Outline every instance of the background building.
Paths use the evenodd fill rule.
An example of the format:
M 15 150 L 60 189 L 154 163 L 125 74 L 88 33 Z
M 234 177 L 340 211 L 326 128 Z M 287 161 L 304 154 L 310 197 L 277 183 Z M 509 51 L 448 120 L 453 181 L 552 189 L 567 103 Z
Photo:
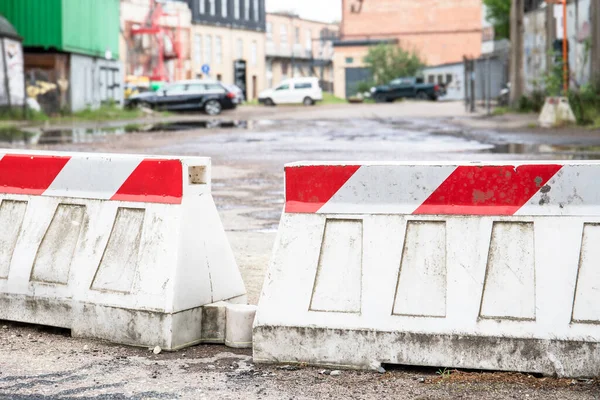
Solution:
M 464 56 L 477 57 L 481 54 L 482 42 L 482 0 L 475 0 L 342 0 L 342 9 L 341 40 L 335 43 L 334 76 L 335 95 L 339 97 L 349 97 L 358 82 L 370 76 L 365 68 L 363 60 L 370 46 L 382 43 L 392 43 L 408 50 L 414 50 L 427 65 L 438 65 L 460 62 Z
M 265 7 L 264 0 L 187 0 L 192 12 L 192 59 L 191 64 L 194 78 L 208 77 L 216 79 L 228 84 L 234 83 L 243 89 L 247 99 L 257 98 L 259 92 L 265 88 L 265 78 L 266 74 L 265 65 Z M 203 66 L 209 66 L 209 73 L 203 72 Z
M 0 5 L 0 12 L 14 27 L 23 39 L 24 65 L 26 77 L 28 97 L 36 98 L 46 113 L 53 113 L 64 109 L 72 111 L 99 107 L 101 103 L 113 100 L 118 102 L 122 101 L 122 69 L 119 60 L 119 0 L 96 0 L 92 1 L 70 0 L 1 0 Z
M 271 87 L 278 84 L 281 80 L 293 77 L 317 76 L 321 81 L 321 86 L 324 90 L 333 91 L 333 40 L 339 36 L 339 26 L 335 24 L 318 22 L 299 18 L 296 14 L 288 13 L 268 13 L 266 29 L 267 86 Z

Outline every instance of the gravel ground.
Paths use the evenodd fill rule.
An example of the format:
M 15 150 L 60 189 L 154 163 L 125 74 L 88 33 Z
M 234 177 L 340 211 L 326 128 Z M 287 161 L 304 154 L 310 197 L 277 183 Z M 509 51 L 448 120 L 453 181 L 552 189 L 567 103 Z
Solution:
M 467 399 L 532 399 L 549 400 L 600 399 L 600 386 L 597 381 L 542 378 L 524 374 L 498 373 L 474 373 L 428 369 L 395 368 L 383 374 L 361 371 L 333 371 L 310 367 L 253 365 L 250 350 L 237 350 L 215 345 L 196 346 L 179 352 L 154 354 L 151 350 L 114 345 L 97 341 L 71 338 L 67 331 L 0 321 L 3 325 L 0 331 L 0 399 L 178 399 L 320 399 L 324 398 L 345 399 L 391 398 L 400 400 Z
M 133 134 L 76 144 L 67 143 L 46 148 L 57 150 L 178 154 L 211 156 L 213 160 L 213 194 L 247 288 L 250 302 L 257 302 L 274 239 L 283 199 L 282 166 L 286 162 L 310 159 L 331 160 L 423 160 L 524 159 L 549 157 L 530 151 L 496 153 L 498 143 L 521 141 L 534 144 L 578 142 L 590 146 L 600 144 L 598 132 L 580 131 L 577 136 L 537 131 L 497 131 L 504 120 L 478 121 L 469 126 L 461 103 L 420 103 L 406 102 L 398 104 L 267 108 L 245 107 L 222 117 L 253 121 L 246 129 L 201 129 L 186 131 Z M 253 365 L 250 350 L 235 350 L 220 346 L 202 345 L 176 352 L 155 354 L 147 349 L 133 348 L 71 337 L 65 330 L 0 321 L 0 399 L 323 399 L 468 399 L 600 399 L 600 386 L 596 380 L 570 380 L 536 377 L 524 374 L 474 372 L 392 367 L 384 374 L 360 371 L 335 372 L 309 367 Z M 185 116 L 186 120 L 207 119 L 202 116 Z

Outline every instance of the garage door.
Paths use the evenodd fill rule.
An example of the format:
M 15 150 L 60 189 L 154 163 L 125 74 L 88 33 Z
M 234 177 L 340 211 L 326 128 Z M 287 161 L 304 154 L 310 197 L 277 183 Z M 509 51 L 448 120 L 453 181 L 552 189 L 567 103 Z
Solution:
M 346 93 L 346 98 L 356 95 L 357 91 L 357 87 L 360 82 L 372 80 L 371 71 L 367 68 L 345 68 Z

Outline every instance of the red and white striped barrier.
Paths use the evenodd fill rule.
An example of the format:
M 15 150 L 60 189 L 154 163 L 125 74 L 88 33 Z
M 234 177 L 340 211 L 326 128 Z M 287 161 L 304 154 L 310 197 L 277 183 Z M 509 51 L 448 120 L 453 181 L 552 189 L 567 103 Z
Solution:
M 328 164 L 297 163 L 285 166 L 286 202 L 272 258 L 259 303 L 254 330 L 254 357 L 256 362 L 304 363 L 369 368 L 384 363 L 463 368 L 525 371 L 566 376 L 597 376 L 600 372 L 600 249 L 596 244 L 600 238 L 600 162 L 564 163 L 555 162 L 510 164 L 410 164 L 396 163 Z
M 210 183 L 210 159 L 197 157 L 149 157 L 137 155 L 0 151 L 0 319 L 12 320 L 70 328 L 73 335 L 99 338 L 127 344 L 149 346 L 158 345 L 165 349 L 174 349 L 201 342 L 202 305 L 229 299 L 245 300 L 245 288 L 211 196 Z

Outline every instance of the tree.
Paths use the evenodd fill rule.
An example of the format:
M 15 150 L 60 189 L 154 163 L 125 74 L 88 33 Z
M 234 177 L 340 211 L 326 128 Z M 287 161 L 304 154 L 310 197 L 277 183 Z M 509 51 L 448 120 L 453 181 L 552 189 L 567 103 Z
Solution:
M 504 39 L 509 38 L 510 32 L 510 20 L 511 0 L 483 0 L 483 3 L 486 8 L 486 20 L 493 25 L 496 39 Z
M 375 83 L 378 85 L 387 83 L 392 80 L 399 77 L 405 77 L 414 76 L 425 66 L 419 57 L 416 52 L 412 52 L 406 51 L 397 46 L 388 44 L 380 44 L 376 46 L 370 47 L 364 61 L 371 72 Z

